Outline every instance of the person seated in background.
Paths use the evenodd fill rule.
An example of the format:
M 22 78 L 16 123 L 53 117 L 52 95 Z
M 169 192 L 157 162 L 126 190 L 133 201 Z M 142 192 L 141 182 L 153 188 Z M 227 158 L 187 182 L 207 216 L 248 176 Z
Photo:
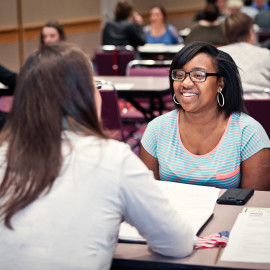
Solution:
M 187 44 L 196 41 L 203 41 L 211 43 L 217 46 L 223 45 L 227 44 L 227 43 L 223 30 L 222 25 L 219 20 L 219 12 L 218 7 L 214 4 L 207 4 L 203 12 L 203 19 L 201 20 L 192 27 L 190 32 L 189 34 L 185 39 L 185 44 Z
M 230 44 L 225 46 L 220 47 L 220 50 L 224 51 L 231 55 L 239 69 L 243 85 L 243 90 L 262 90 L 270 87 L 270 52 L 267 48 L 262 48 L 256 45 L 256 37 L 255 33 L 253 29 L 253 19 L 249 16 L 243 13 L 239 12 L 240 13 L 234 13 L 227 17 L 224 24 L 225 34 Z
M 17 77 L 17 73 L 10 70 L 0 64 L 0 82 L 8 88 L 6 89 L 1 89 L 0 92 L 0 130 L 1 130 L 6 121 L 6 119 L 12 105 L 12 95 L 13 95 L 16 84 Z
M 267 3 L 263 0 L 254 0 L 254 1 L 252 5 L 252 6 L 260 11 L 261 10 L 263 10 L 268 9 L 269 5 L 268 3 Z
M 155 6 L 150 9 L 149 14 L 149 20 L 150 24 L 145 26 L 144 30 L 146 37 L 146 43 L 153 43 L 172 44 L 176 44 L 183 43 L 183 39 L 180 37 L 179 32 L 173 25 L 169 24 L 167 24 L 166 20 L 167 16 L 165 8 L 161 6 Z
M 8 90 L 11 95 L 13 94 L 14 90 L 16 85 L 17 73 L 12 71 L 0 64 L 0 82 L 9 88 L 8 89 Z
M 138 45 L 139 46 L 145 44 L 145 35 L 143 29 L 143 20 L 141 16 L 136 12 L 131 4 L 125 1 L 119 1 L 116 6 L 114 13 L 115 19 L 106 23 L 102 33 L 102 45 L 109 45 L 122 46 L 131 45 L 136 49 Z
M 157 117 L 149 123 L 141 141 L 141 158 L 154 173 L 156 179 L 199 185 L 214 186 L 220 188 L 252 188 L 258 190 L 270 190 L 270 141 L 264 129 L 257 121 L 246 114 L 243 98 L 243 92 L 240 77 L 235 63 L 230 55 L 218 49 L 210 43 L 202 42 L 195 42 L 187 45 L 175 55 L 170 68 L 170 89 L 172 97 L 176 105 L 176 109 L 166 114 Z
M 15 269 L 19 265 L 21 269 L 109 269 L 118 239 L 119 225 L 125 220 L 137 228 L 154 252 L 169 256 L 184 257 L 191 253 L 197 239 L 190 225 L 169 203 L 154 180 L 153 174 L 131 150 L 129 146 L 121 142 L 107 138 L 102 129 L 101 122 L 101 96 L 95 85 L 91 63 L 85 54 L 77 46 L 63 42 L 43 45 L 27 59 L 19 74 L 13 107 L 9 118 L 0 135 L 0 157 L 1 161 L 0 172 L 0 261 L 1 269 Z
M 244 0 L 244 5 L 241 9 L 240 12 L 241 10 L 241 12 L 246 14 L 254 19 L 255 17 L 258 13 L 259 12 L 258 9 L 254 8 L 252 5 L 253 1 L 251 0 Z
M 241 0 L 228 0 L 227 5 L 226 16 L 225 18 L 231 14 L 236 12 L 240 12 L 243 6 L 243 1 Z
M 199 10 L 196 14 L 194 18 L 194 21 L 197 22 L 203 19 L 203 15 L 204 11 L 203 9 L 201 10 Z M 209 4 L 216 4 L 217 0 L 206 0 L 206 5 Z
M 40 35 L 40 45 L 51 43 L 54 43 L 60 41 L 64 41 L 66 40 L 66 36 L 63 28 L 59 22 L 55 20 L 50 20 L 52 21 L 49 21 L 42 27 Z
M 227 0 L 206 0 L 206 5 L 209 4 L 216 4 L 218 8 L 219 12 L 219 19 L 222 23 L 224 20 L 226 15 L 227 5 Z M 196 14 L 194 20 L 195 21 L 197 22 L 203 19 L 203 16 L 204 10 L 199 10 Z
M 264 29 L 270 31 L 270 0 L 268 2 L 268 8 L 266 9 L 260 10 L 258 14 L 256 15 L 255 20 L 255 24 L 257 24 L 260 28 L 264 30 Z

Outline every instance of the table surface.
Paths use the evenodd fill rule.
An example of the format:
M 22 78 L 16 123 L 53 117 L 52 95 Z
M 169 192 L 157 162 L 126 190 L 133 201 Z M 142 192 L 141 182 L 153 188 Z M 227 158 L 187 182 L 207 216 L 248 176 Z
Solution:
M 168 91 L 169 89 L 169 78 L 166 76 L 157 76 L 159 77 L 153 76 L 95 76 L 95 79 L 98 80 L 110 81 L 114 84 L 132 84 L 132 87 L 129 89 L 115 89 L 119 92 L 126 91 L 154 91 L 152 92 Z M 244 92 L 244 99 L 270 99 L 270 91 L 266 89 L 265 91 L 261 90 L 248 91 Z
M 128 84 L 132 84 L 132 87 L 128 89 L 123 89 L 122 86 L 120 90 L 116 88 L 117 91 L 150 91 L 156 92 L 165 91 L 169 90 L 169 79 L 170 78 L 161 76 L 162 77 L 154 76 L 95 76 L 95 80 L 102 80 L 110 82 L 114 84 L 127 84 L 128 87 L 130 86 Z
M 137 48 L 140 53 L 172 53 L 174 54 L 179 52 L 184 46 L 184 44 L 167 45 L 165 44 L 146 44 L 142 46 L 138 46 L 138 48 Z
M 181 267 L 186 266 L 186 269 L 192 267 L 192 269 L 204 269 L 208 268 L 215 269 L 225 268 L 244 269 L 270 269 L 270 263 L 253 263 L 218 261 L 215 266 L 214 262 L 217 252 L 217 248 L 209 249 L 203 249 L 195 250 L 191 256 L 181 259 L 175 259 L 162 256 L 152 252 L 147 245 L 135 244 L 119 243 L 115 251 L 113 266 L 121 265 L 121 264 L 137 266 L 138 267 L 133 269 L 139 269 L 140 265 L 149 266 L 149 269 L 172 269 L 176 267 Z M 255 191 L 254 195 L 251 198 L 244 206 L 221 205 L 216 204 L 213 218 L 211 220 L 203 230 L 200 235 L 201 236 L 209 235 L 213 233 L 227 230 L 230 232 L 239 213 L 242 211 L 243 207 L 270 207 L 270 192 L 262 191 Z M 221 193 L 225 191 L 222 189 Z M 219 257 L 220 258 L 222 253 L 221 253 Z

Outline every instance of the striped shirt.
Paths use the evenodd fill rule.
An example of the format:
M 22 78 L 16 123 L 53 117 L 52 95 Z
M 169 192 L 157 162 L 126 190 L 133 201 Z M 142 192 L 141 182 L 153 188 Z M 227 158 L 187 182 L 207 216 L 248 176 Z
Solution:
M 268 137 L 262 126 L 254 119 L 243 113 L 233 113 L 229 118 L 226 129 L 218 145 L 209 153 L 202 155 L 196 155 L 191 153 L 184 147 L 179 134 L 179 114 L 177 109 L 153 119 L 148 125 L 142 139 L 142 144 L 145 150 L 154 157 L 158 159 L 159 167 L 160 179 L 166 181 L 171 181 L 191 184 L 213 186 L 220 188 L 240 187 L 241 173 L 240 166 L 241 162 L 247 159 L 259 151 L 264 148 L 270 148 L 270 142 Z

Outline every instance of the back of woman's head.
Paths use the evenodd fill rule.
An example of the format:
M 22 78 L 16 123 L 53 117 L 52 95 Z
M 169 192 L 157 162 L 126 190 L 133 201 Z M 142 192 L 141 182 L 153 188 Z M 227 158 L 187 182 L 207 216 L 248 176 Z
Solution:
M 64 42 L 45 45 L 39 50 L 33 53 L 27 60 L 21 70 L 18 79 L 13 109 L 10 116 L 15 115 L 13 122 L 20 118 L 20 124 L 25 122 L 30 125 L 39 125 L 42 120 L 42 125 L 45 129 L 53 125 L 61 129 L 62 118 L 67 118 L 72 119 L 78 124 L 94 131 L 98 129 L 98 122 L 94 97 L 94 90 L 92 70 L 91 64 L 84 53 L 75 45 Z
M 236 12 L 226 17 L 224 24 L 225 35 L 229 43 L 233 43 L 245 41 L 248 41 L 249 37 L 249 32 L 252 27 L 253 23 L 253 19 L 249 16 L 241 12 Z
M 211 57 L 213 63 L 217 68 L 217 73 L 219 73 L 219 78 L 224 77 L 224 87 L 222 92 L 224 96 L 225 104 L 223 107 L 219 107 L 220 110 L 225 112 L 226 116 L 228 116 L 234 112 L 247 112 L 244 106 L 243 97 L 243 92 L 242 85 L 238 69 L 234 61 L 230 55 L 224 52 L 219 50 L 213 45 L 209 43 L 205 42 L 197 41 L 199 42 L 193 42 L 183 47 L 175 56 L 171 64 L 170 71 L 170 89 L 172 97 L 174 93 L 173 84 L 173 80 L 171 77 L 172 70 L 177 69 L 182 69 L 185 64 L 189 62 L 195 56 L 200 53 L 204 53 Z M 179 108 L 182 107 L 179 105 L 175 105 Z
M 118 20 L 125 20 L 129 18 L 132 14 L 133 10 L 133 6 L 129 3 L 126 1 L 119 1 L 116 6 L 115 9 L 115 19 Z
M 202 19 L 207 20 L 205 21 L 213 22 L 220 16 L 219 11 L 219 10 L 216 4 L 210 3 L 208 4 L 207 4 L 203 11 L 203 14 Z
M 33 53 L 26 61 L 19 74 L 14 96 L 13 107 L 0 137 L 0 144 L 7 142 L 8 147 L 6 160 L 7 166 L 4 178 L 0 183 L 0 197 L 7 197 L 6 203 L 0 207 L 0 217 L 4 216 L 5 224 L 11 229 L 10 220 L 12 216 L 51 188 L 60 171 L 62 163 L 61 147 L 65 128 L 81 135 L 92 135 L 104 138 L 99 122 L 95 102 L 95 88 L 93 81 L 91 64 L 84 53 L 76 46 L 64 42 L 45 45 L 39 50 Z
M 47 27 L 51 27 L 56 29 L 59 35 L 59 40 L 61 41 L 65 41 L 66 39 L 65 31 L 64 30 L 61 24 L 56 20 L 51 20 L 47 22 L 46 22 L 42 28 L 40 34 L 40 44 L 45 44 L 42 31 L 43 29 L 43 28 Z

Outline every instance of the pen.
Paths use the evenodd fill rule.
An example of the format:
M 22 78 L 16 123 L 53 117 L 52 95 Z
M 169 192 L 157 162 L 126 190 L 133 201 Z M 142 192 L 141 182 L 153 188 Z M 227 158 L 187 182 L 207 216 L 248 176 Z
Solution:
M 221 252 L 222 244 L 220 244 L 218 248 L 218 249 L 215 260 L 214 264 L 216 264 L 219 258 L 220 252 Z

